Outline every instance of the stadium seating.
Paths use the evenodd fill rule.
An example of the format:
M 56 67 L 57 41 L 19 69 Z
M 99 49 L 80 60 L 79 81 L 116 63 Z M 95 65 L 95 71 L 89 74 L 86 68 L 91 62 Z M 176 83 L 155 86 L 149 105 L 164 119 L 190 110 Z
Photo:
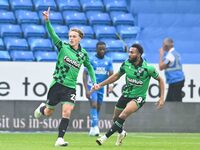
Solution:
M 114 26 L 100 25 L 96 25 L 92 28 L 94 28 L 94 33 L 95 31 L 96 38 L 100 39 L 101 38 L 113 38 L 117 39 L 117 35 L 116 34 L 117 32 Z
M 54 0 L 33 0 L 34 5 L 36 10 L 38 11 L 39 10 L 43 10 L 43 11 L 48 9 L 48 7 L 51 7 L 51 10 L 57 10 L 57 6 Z
M 124 25 L 120 25 L 118 26 L 117 27 L 117 32 L 119 33 L 120 37 L 124 39 L 125 38 L 136 38 L 140 31 L 141 30 L 140 27 L 136 26 Z
M 21 26 L 23 33 L 24 31 L 24 36 L 25 38 L 32 37 L 41 37 L 45 38 L 47 35 L 46 31 L 44 27 L 45 26 L 33 24 L 22 24 L 22 26 Z
M 86 14 L 89 21 L 90 25 L 102 25 L 100 24 L 105 25 L 111 25 L 111 20 L 108 13 L 95 11 L 88 11 Z
M 15 24 L 4 24 L 0 25 L 0 27 L 1 37 L 5 37 L 9 36 L 16 37 L 22 37 L 23 34 L 19 25 Z
M 40 22 L 39 18 L 37 13 L 32 11 L 26 10 L 16 10 L 15 13 L 17 20 L 19 24 L 26 23 L 32 23 L 39 24 Z
M 0 3 L 0 7 L 1 11 L 2 9 L 9 10 L 9 5 L 8 0 L 1 0 Z
M 124 46 L 122 41 L 121 40 L 111 39 L 100 39 L 106 43 L 106 47 L 109 52 L 113 52 L 117 51 L 120 52 L 124 52 Z
M 80 11 L 81 9 L 81 7 L 78 0 L 64 0 L 66 1 L 60 0 L 56 0 L 59 11 L 70 10 Z
M 6 51 L 0 50 L 0 61 L 9 61 L 11 59 L 8 51 Z
M 34 51 L 41 50 L 48 51 L 52 51 L 53 49 L 52 43 L 51 43 L 50 39 L 38 38 L 28 38 L 28 42 L 31 50 Z
M 110 15 L 112 19 L 113 24 L 116 25 L 134 25 L 134 21 L 135 22 L 132 14 L 130 13 L 128 13 L 115 11 L 114 12 L 110 12 Z
M 16 23 L 16 19 L 12 11 L 2 10 L 0 10 L 0 23 Z
M 104 6 L 101 0 L 80 0 L 80 1 L 83 11 L 87 11 L 91 10 L 102 11 L 104 10 Z
M 2 39 L 0 37 L 0 50 L 4 50 L 5 48 L 4 44 Z
M 106 55 L 111 58 L 112 58 L 113 62 L 122 62 L 126 60 L 127 58 L 128 60 L 128 53 L 122 52 L 108 52 Z
M 104 4 L 106 8 L 106 11 L 109 11 L 107 12 L 112 11 L 128 11 L 127 8 L 126 0 L 111 0 L 113 1 L 109 0 L 103 0 Z
M 94 51 L 92 52 L 96 51 L 96 43 L 99 41 L 95 39 L 82 39 L 81 42 L 81 46 L 88 51 Z
M 20 10 L 18 9 L 27 10 L 33 10 L 34 6 L 33 8 L 33 4 L 31 0 L 10 0 L 10 3 L 12 10 Z
M 4 42 L 7 50 L 29 50 L 29 47 L 27 42 L 26 39 L 11 37 L 6 37 L 8 38 L 4 38 Z
M 65 23 L 69 25 L 70 24 L 87 24 L 87 19 L 84 12 L 72 11 L 63 11 L 63 17 L 65 21 Z
M 68 27 L 73 28 L 77 28 L 81 29 L 84 33 L 84 38 L 94 38 L 94 32 L 91 26 L 85 25 L 71 25 Z
M 54 30 L 59 37 L 62 38 L 67 38 L 68 36 L 68 26 L 65 25 L 53 24 L 52 25 L 54 29 Z
M 61 12 L 51 11 L 50 16 L 50 20 L 52 24 L 64 24 L 64 21 L 61 13 L 59 13 Z M 43 11 L 40 11 L 38 12 L 41 23 L 44 24 L 44 20 L 43 16 L 42 12 L 43 14 Z
M 25 51 L 21 50 L 17 51 L 15 50 L 11 50 L 10 52 L 10 56 L 13 61 L 34 61 L 35 59 L 33 55 L 32 51 Z
M 57 55 L 56 51 L 35 51 L 34 54 L 36 61 L 56 61 L 57 59 Z

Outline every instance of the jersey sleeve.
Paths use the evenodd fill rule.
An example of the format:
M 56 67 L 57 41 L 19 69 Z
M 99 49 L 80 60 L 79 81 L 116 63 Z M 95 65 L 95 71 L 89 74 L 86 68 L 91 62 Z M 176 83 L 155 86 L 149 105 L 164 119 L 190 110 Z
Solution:
M 157 71 L 154 66 L 149 66 L 148 70 L 148 74 L 155 79 L 157 79 L 159 75 L 159 73 Z
M 125 74 L 125 61 L 120 67 L 119 71 L 117 72 L 121 75 Z
M 83 62 L 84 65 L 87 69 L 91 79 L 93 83 L 96 83 L 96 79 L 95 72 L 91 64 L 87 53 L 85 53 L 85 58 L 86 56 L 84 63 Z
M 46 23 L 46 27 L 48 31 L 48 33 L 49 33 L 52 40 L 54 44 L 57 48 L 59 50 L 59 52 L 62 46 L 62 42 L 58 36 L 55 32 L 50 22 L 51 21 L 47 21 Z

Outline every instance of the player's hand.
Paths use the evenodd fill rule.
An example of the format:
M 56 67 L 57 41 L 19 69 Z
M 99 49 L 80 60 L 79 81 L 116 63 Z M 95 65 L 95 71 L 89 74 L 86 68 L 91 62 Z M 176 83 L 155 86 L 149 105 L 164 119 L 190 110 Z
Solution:
M 161 58 L 164 54 L 164 49 L 161 47 L 159 51 L 160 52 L 160 56 Z
M 45 21 L 48 21 L 49 19 L 50 11 L 50 7 L 48 7 L 48 10 L 43 12 L 43 16 Z
M 91 93 L 88 89 L 85 94 L 86 94 L 86 98 L 89 99 L 90 99 L 90 97 Z
M 91 94 L 93 92 L 100 89 L 102 87 L 100 85 L 95 83 L 92 87 L 90 91 Z
M 163 108 L 165 102 L 163 98 L 160 98 L 159 101 L 156 102 L 156 108 L 159 109 Z

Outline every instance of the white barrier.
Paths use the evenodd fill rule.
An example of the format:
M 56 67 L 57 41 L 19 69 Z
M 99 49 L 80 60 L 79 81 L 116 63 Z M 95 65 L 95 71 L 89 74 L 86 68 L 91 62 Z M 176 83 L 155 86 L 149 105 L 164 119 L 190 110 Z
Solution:
M 55 67 L 55 62 L 39 62 L 41 63 L 35 62 L 0 62 L 0 69 L 1 70 L 0 77 L 0 100 L 45 100 L 48 90 L 50 84 L 52 79 L 52 75 Z M 200 65 L 184 65 L 184 70 L 186 78 L 185 86 L 183 90 L 185 93 L 185 97 L 183 98 L 183 102 L 200 102 L 200 79 L 199 81 L 200 73 L 198 69 Z M 117 101 L 121 94 L 121 90 L 125 82 L 123 77 L 115 83 L 114 91 L 110 94 L 105 96 L 105 101 Z M 159 92 L 157 81 L 151 78 L 150 86 L 148 92 L 147 101 L 152 102 L 157 101 Z M 82 101 L 86 100 L 86 99 L 82 82 L 82 75 L 83 67 L 80 71 L 78 78 L 77 90 L 77 94 L 76 99 Z M 118 63 L 114 63 L 114 71 L 117 72 L 121 64 Z M 164 79 L 163 71 L 161 74 Z M 167 90 L 167 84 L 166 87 Z

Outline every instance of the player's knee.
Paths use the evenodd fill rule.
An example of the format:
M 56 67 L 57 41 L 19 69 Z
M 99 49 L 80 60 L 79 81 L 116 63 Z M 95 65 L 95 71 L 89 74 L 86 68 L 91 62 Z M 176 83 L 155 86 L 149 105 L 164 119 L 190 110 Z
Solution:
M 71 111 L 73 110 L 63 110 L 62 113 L 62 117 L 66 118 L 70 118 L 71 115 Z

